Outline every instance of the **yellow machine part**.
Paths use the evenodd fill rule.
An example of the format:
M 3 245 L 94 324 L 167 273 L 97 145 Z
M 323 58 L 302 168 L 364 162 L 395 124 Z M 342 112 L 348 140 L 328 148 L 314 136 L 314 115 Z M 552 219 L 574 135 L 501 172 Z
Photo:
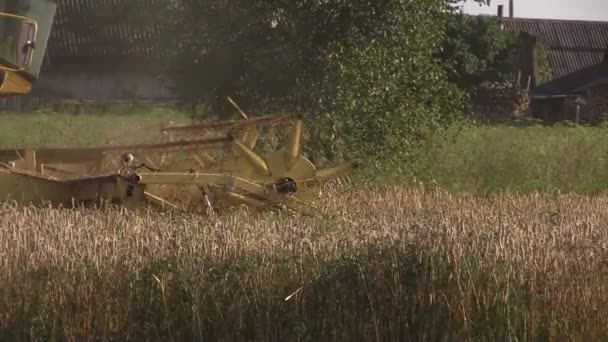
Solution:
M 100 197 L 130 207 L 137 207 L 147 202 L 178 209 L 203 203 L 209 208 L 220 208 L 244 205 L 262 209 L 267 208 L 311 209 L 321 193 L 321 186 L 324 182 L 349 172 L 354 165 L 348 164 L 326 169 L 317 169 L 314 164 L 303 155 L 303 119 L 299 116 L 292 124 L 288 135 L 287 146 L 279 150 L 265 151 L 255 148 L 258 136 L 257 121 L 249 120 L 244 130 L 221 137 L 147 145 L 118 146 L 82 149 L 45 149 L 36 151 L 20 150 L 0 150 L 0 166 L 5 163 L 4 169 L 0 168 L 0 200 L 14 200 L 20 203 L 39 203 L 48 201 L 58 205 L 73 202 L 93 202 Z M 129 152 L 120 157 L 120 164 L 106 176 L 92 169 L 102 170 L 109 152 L 142 151 L 144 155 L 157 150 L 163 152 L 189 150 L 196 164 L 180 164 L 160 169 L 145 167 L 145 163 L 140 165 L 140 159 Z M 224 145 L 218 159 L 205 153 L 204 146 L 211 143 L 220 143 Z M 191 202 L 184 188 L 193 192 L 195 200 Z M 204 201 L 198 202 L 202 193 Z
M 12 70 L 0 67 L 1 79 L 0 92 L 0 96 L 17 95 L 21 95 L 28 94 L 31 90 L 32 86 L 30 82 L 16 72 Z
M 110 203 L 117 203 L 127 207 L 135 207 L 143 205 L 145 199 L 144 188 L 117 175 L 73 178 L 65 180 L 41 175 L 34 172 L 28 172 L 0 166 L 0 202 L 13 201 L 17 203 L 26 205 L 30 204 L 37 205 L 45 204 L 60 205 L 68 207 L 74 204 L 93 203 L 97 204 L 101 202 Z

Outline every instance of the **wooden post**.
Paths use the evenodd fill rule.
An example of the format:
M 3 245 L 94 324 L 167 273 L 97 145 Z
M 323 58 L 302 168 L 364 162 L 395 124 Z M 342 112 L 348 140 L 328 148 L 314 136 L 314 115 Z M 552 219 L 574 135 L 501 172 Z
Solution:
M 40 171 L 38 168 L 36 157 L 36 152 L 33 150 L 26 150 L 23 157 L 24 166 L 25 170 L 34 172 L 36 171 Z
M 518 71 L 516 83 L 518 88 L 522 87 L 521 86 L 521 79 L 522 73 L 521 69 Z

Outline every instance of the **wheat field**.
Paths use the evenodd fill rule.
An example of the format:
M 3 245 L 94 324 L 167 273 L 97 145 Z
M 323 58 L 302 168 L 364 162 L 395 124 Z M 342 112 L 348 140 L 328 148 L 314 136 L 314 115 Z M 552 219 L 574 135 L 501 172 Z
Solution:
M 243 210 L 219 217 L 147 211 L 131 212 L 116 208 L 77 210 L 0 206 L 0 313 L 0 340 L 59 340 L 70 341 L 115 340 L 254 340 L 258 341 L 367 340 L 551 341 L 556 340 L 587 341 L 606 340 L 608 321 L 608 197 L 582 197 L 563 195 L 514 195 L 505 193 L 482 199 L 469 195 L 398 187 L 369 190 L 353 190 L 327 196 L 317 216 L 270 213 L 254 215 Z

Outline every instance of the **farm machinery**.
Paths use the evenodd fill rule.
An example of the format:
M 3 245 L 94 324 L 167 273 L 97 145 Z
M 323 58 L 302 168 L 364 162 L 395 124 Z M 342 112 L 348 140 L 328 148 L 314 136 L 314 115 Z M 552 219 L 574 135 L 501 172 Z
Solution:
M 0 150 L 0 201 L 11 201 L 21 204 L 67 206 L 110 203 L 130 207 L 141 207 L 150 203 L 183 209 L 183 199 L 192 195 L 188 191 L 194 190 L 206 208 L 219 208 L 242 204 L 258 208 L 293 208 L 310 205 L 319 193 L 321 183 L 347 171 L 351 165 L 319 170 L 302 154 L 303 120 L 302 115 L 262 116 L 250 118 L 229 98 L 244 119 L 163 128 L 160 137 L 170 137 L 167 141 L 151 144 L 123 146 L 105 146 L 93 148 L 25 149 Z M 56 0 L 0 0 L 0 97 L 28 94 L 39 75 L 57 7 Z M 291 122 L 285 148 L 280 150 L 262 149 L 257 146 L 260 126 Z M 166 193 L 172 193 L 172 200 L 167 199 Z
M 0 4 L 0 96 L 26 95 L 30 92 L 33 84 L 38 77 L 43 63 L 45 52 L 56 10 L 57 4 L 55 0 L 2 0 Z
M 109 203 L 134 208 L 155 204 L 166 207 L 185 210 L 182 199 L 191 196 L 194 188 L 198 195 L 194 205 L 215 209 L 244 205 L 257 209 L 292 209 L 311 208 L 325 181 L 342 175 L 351 168 L 351 164 L 319 170 L 302 154 L 303 116 L 290 114 L 277 116 L 273 115 L 240 120 L 218 121 L 193 125 L 164 127 L 162 131 L 169 141 L 155 144 L 77 148 L 25 150 L 0 150 L 0 200 L 11 201 L 23 204 L 66 206 Z M 257 147 L 260 125 L 282 123 L 290 123 L 284 148 L 276 150 Z M 170 194 L 171 200 L 162 194 Z

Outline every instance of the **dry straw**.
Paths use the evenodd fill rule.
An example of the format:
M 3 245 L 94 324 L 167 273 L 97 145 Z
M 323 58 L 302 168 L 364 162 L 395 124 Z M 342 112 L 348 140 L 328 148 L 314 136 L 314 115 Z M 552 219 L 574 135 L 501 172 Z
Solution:
M 323 339 L 420 340 L 596 340 L 608 338 L 608 229 L 607 198 L 532 195 L 524 197 L 504 194 L 481 200 L 471 196 L 393 187 L 374 191 L 351 191 L 325 199 L 318 217 L 266 213 L 256 218 L 243 212 L 212 218 L 196 215 L 125 211 L 120 209 L 78 210 L 19 208 L 7 205 L 0 208 L 0 327 L 0 339 L 61 339 L 72 340 L 112 339 L 309 340 Z

